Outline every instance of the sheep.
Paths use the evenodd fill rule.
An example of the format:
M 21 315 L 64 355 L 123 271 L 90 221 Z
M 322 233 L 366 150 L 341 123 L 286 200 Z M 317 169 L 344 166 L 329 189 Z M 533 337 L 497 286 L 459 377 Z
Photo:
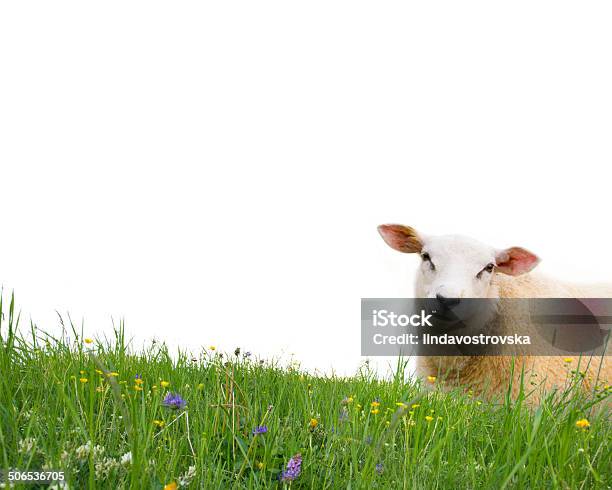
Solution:
M 579 286 L 565 283 L 531 272 L 541 260 L 535 254 L 521 247 L 515 247 L 499 250 L 468 237 L 457 235 L 429 236 L 418 233 L 411 227 L 394 224 L 385 224 L 377 228 L 385 243 L 399 252 L 420 254 L 422 261 L 416 278 L 415 293 L 417 298 L 435 298 L 441 303 L 459 298 L 612 298 L 612 285 Z M 579 368 L 584 374 L 581 386 L 587 390 L 607 386 L 612 378 L 611 366 L 604 356 L 571 359 L 560 357 L 526 356 L 485 356 L 417 357 L 417 375 L 443 377 L 447 386 L 460 386 L 489 398 L 503 394 L 511 387 L 511 397 L 517 398 L 521 390 L 521 380 L 530 381 L 522 386 L 528 392 L 534 380 L 538 388 L 532 390 L 530 401 L 537 404 L 544 393 L 567 383 L 568 373 Z

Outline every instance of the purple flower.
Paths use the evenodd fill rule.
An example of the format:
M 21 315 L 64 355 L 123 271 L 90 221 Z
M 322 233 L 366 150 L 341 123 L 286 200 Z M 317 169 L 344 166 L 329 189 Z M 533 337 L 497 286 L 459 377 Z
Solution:
M 167 394 L 162 403 L 165 407 L 170 408 L 174 410 L 179 410 L 183 409 L 186 405 L 186 401 L 177 393 L 171 393 L 171 392 Z
M 382 474 L 384 470 L 383 464 L 382 463 L 378 463 L 375 468 L 377 473 L 380 474 Z
M 285 471 L 283 471 L 280 478 L 282 482 L 288 481 L 292 481 L 296 479 L 300 475 L 301 471 L 301 465 L 302 461 L 301 454 L 299 453 L 290 458 Z
M 259 426 L 253 429 L 252 432 L 253 435 L 265 434 L 268 430 L 267 426 L 263 425 L 265 426 Z
M 135 377 L 135 379 L 142 379 L 142 376 L 140 374 L 136 374 Z

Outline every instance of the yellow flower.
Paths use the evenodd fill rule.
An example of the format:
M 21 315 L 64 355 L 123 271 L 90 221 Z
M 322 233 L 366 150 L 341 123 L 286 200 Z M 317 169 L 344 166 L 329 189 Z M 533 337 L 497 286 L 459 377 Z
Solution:
M 428 376 L 427 379 L 430 383 L 435 383 L 435 382 L 437 378 L 436 376 Z
M 93 339 L 89 338 L 85 338 L 84 341 L 86 344 L 90 344 L 93 343 Z
M 312 418 L 309 423 L 309 426 L 311 430 L 315 429 L 318 425 L 318 420 L 314 418 Z
M 575 422 L 576 427 L 577 427 L 581 429 L 585 429 L 590 427 L 590 425 L 589 421 L 585 418 L 579 420 Z
M 573 360 L 573 358 L 569 357 L 567 358 L 565 358 L 564 361 L 566 363 L 571 363 Z
M 411 407 L 413 409 L 419 408 L 420 406 L 420 404 L 412 404 Z
M 403 409 L 407 408 L 407 405 L 405 403 L 401 402 L 396 402 L 396 406 L 397 406 Z
M 153 424 L 161 429 L 162 428 L 165 426 L 165 422 L 162 420 L 155 420 L 154 419 Z
M 197 387 L 197 389 L 201 391 L 202 390 L 204 389 L 204 383 L 199 383 Z
M 83 374 L 84 376 L 85 372 L 84 370 L 80 370 L 79 372 L 82 376 Z
M 134 390 L 138 391 L 142 391 L 143 389 L 142 387 L 137 384 L 135 385 L 134 386 Z
M 372 401 L 374 402 L 371 402 L 371 406 L 372 408 L 376 408 L 376 407 L 380 406 L 380 402 L 376 401 Z
M 379 409 L 375 408 L 376 409 L 372 409 L 371 412 L 371 413 L 375 415 L 379 413 L 380 411 Z
M 140 385 L 143 384 L 144 381 L 140 378 L 136 378 L 134 381 L 136 385 Z
M 425 420 L 428 422 L 431 422 L 433 419 L 433 417 L 431 416 L 425 416 Z
M 349 404 L 353 402 L 354 400 L 354 398 L 353 397 L 349 397 L 346 399 L 346 403 Z
M 164 490 L 177 490 L 178 487 L 176 482 L 172 481 L 164 486 L 163 489 Z
M 158 386 L 156 385 L 154 385 L 150 388 L 153 390 L 157 390 L 158 388 Z
M 83 383 L 83 384 L 88 382 L 88 379 L 83 377 L 78 380 L 82 383 Z
M 215 351 L 216 349 L 216 347 L 211 345 L 210 347 L 209 345 L 209 349 L 212 351 Z
M 104 372 L 98 369 L 96 369 L 95 372 L 100 375 L 104 374 L 102 373 Z
M 258 462 L 257 465 L 258 469 L 260 469 L 260 470 L 264 468 L 264 464 L 262 462 Z
M 160 384 L 162 388 L 167 388 L 170 384 L 170 382 L 166 381 L 161 381 Z
M 112 377 L 118 377 L 119 375 L 119 373 L 115 372 L 111 372 L 107 374 L 107 376 Z

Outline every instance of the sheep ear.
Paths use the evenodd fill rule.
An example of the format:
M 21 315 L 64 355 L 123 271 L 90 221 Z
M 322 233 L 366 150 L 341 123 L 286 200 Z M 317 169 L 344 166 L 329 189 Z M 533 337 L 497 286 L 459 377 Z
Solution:
M 378 226 L 378 230 L 383 239 L 391 248 L 404 253 L 420 253 L 423 247 L 422 240 L 413 228 L 396 224 L 386 224 Z
M 496 258 L 497 271 L 506 274 L 514 276 L 520 275 L 529 272 L 536 267 L 540 260 L 536 255 L 525 249 L 520 247 L 512 247 L 498 252 Z

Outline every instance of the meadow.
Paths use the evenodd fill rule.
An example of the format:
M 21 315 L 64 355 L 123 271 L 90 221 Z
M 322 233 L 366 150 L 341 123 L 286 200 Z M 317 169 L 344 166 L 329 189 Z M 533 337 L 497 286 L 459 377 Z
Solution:
M 152 342 L 140 351 L 132 348 L 122 325 L 118 325 L 113 339 L 100 339 L 67 321 L 64 335 L 55 338 L 29 324 L 18 327 L 19 316 L 12 300 L 0 303 L 0 466 L 5 473 L 11 470 L 65 470 L 66 482 L 50 488 L 133 488 L 137 489 L 214 488 L 290 488 L 301 489 L 352 488 L 494 488 L 611 488 L 611 461 L 610 386 L 600 386 L 582 395 L 579 359 L 568 360 L 568 381 L 564 389 L 548 395 L 539 407 L 531 407 L 527 400 L 536 383 L 525 379 L 523 394 L 515 402 L 507 396 L 488 402 L 469 392 L 445 390 L 443 379 L 412 380 L 405 377 L 405 361 L 398 361 L 396 376 L 378 380 L 365 365 L 354 377 L 316 377 L 294 366 L 263 359 L 240 348 L 225 354 L 208 345 L 195 355 L 184 352 L 170 353 L 164 344 Z

